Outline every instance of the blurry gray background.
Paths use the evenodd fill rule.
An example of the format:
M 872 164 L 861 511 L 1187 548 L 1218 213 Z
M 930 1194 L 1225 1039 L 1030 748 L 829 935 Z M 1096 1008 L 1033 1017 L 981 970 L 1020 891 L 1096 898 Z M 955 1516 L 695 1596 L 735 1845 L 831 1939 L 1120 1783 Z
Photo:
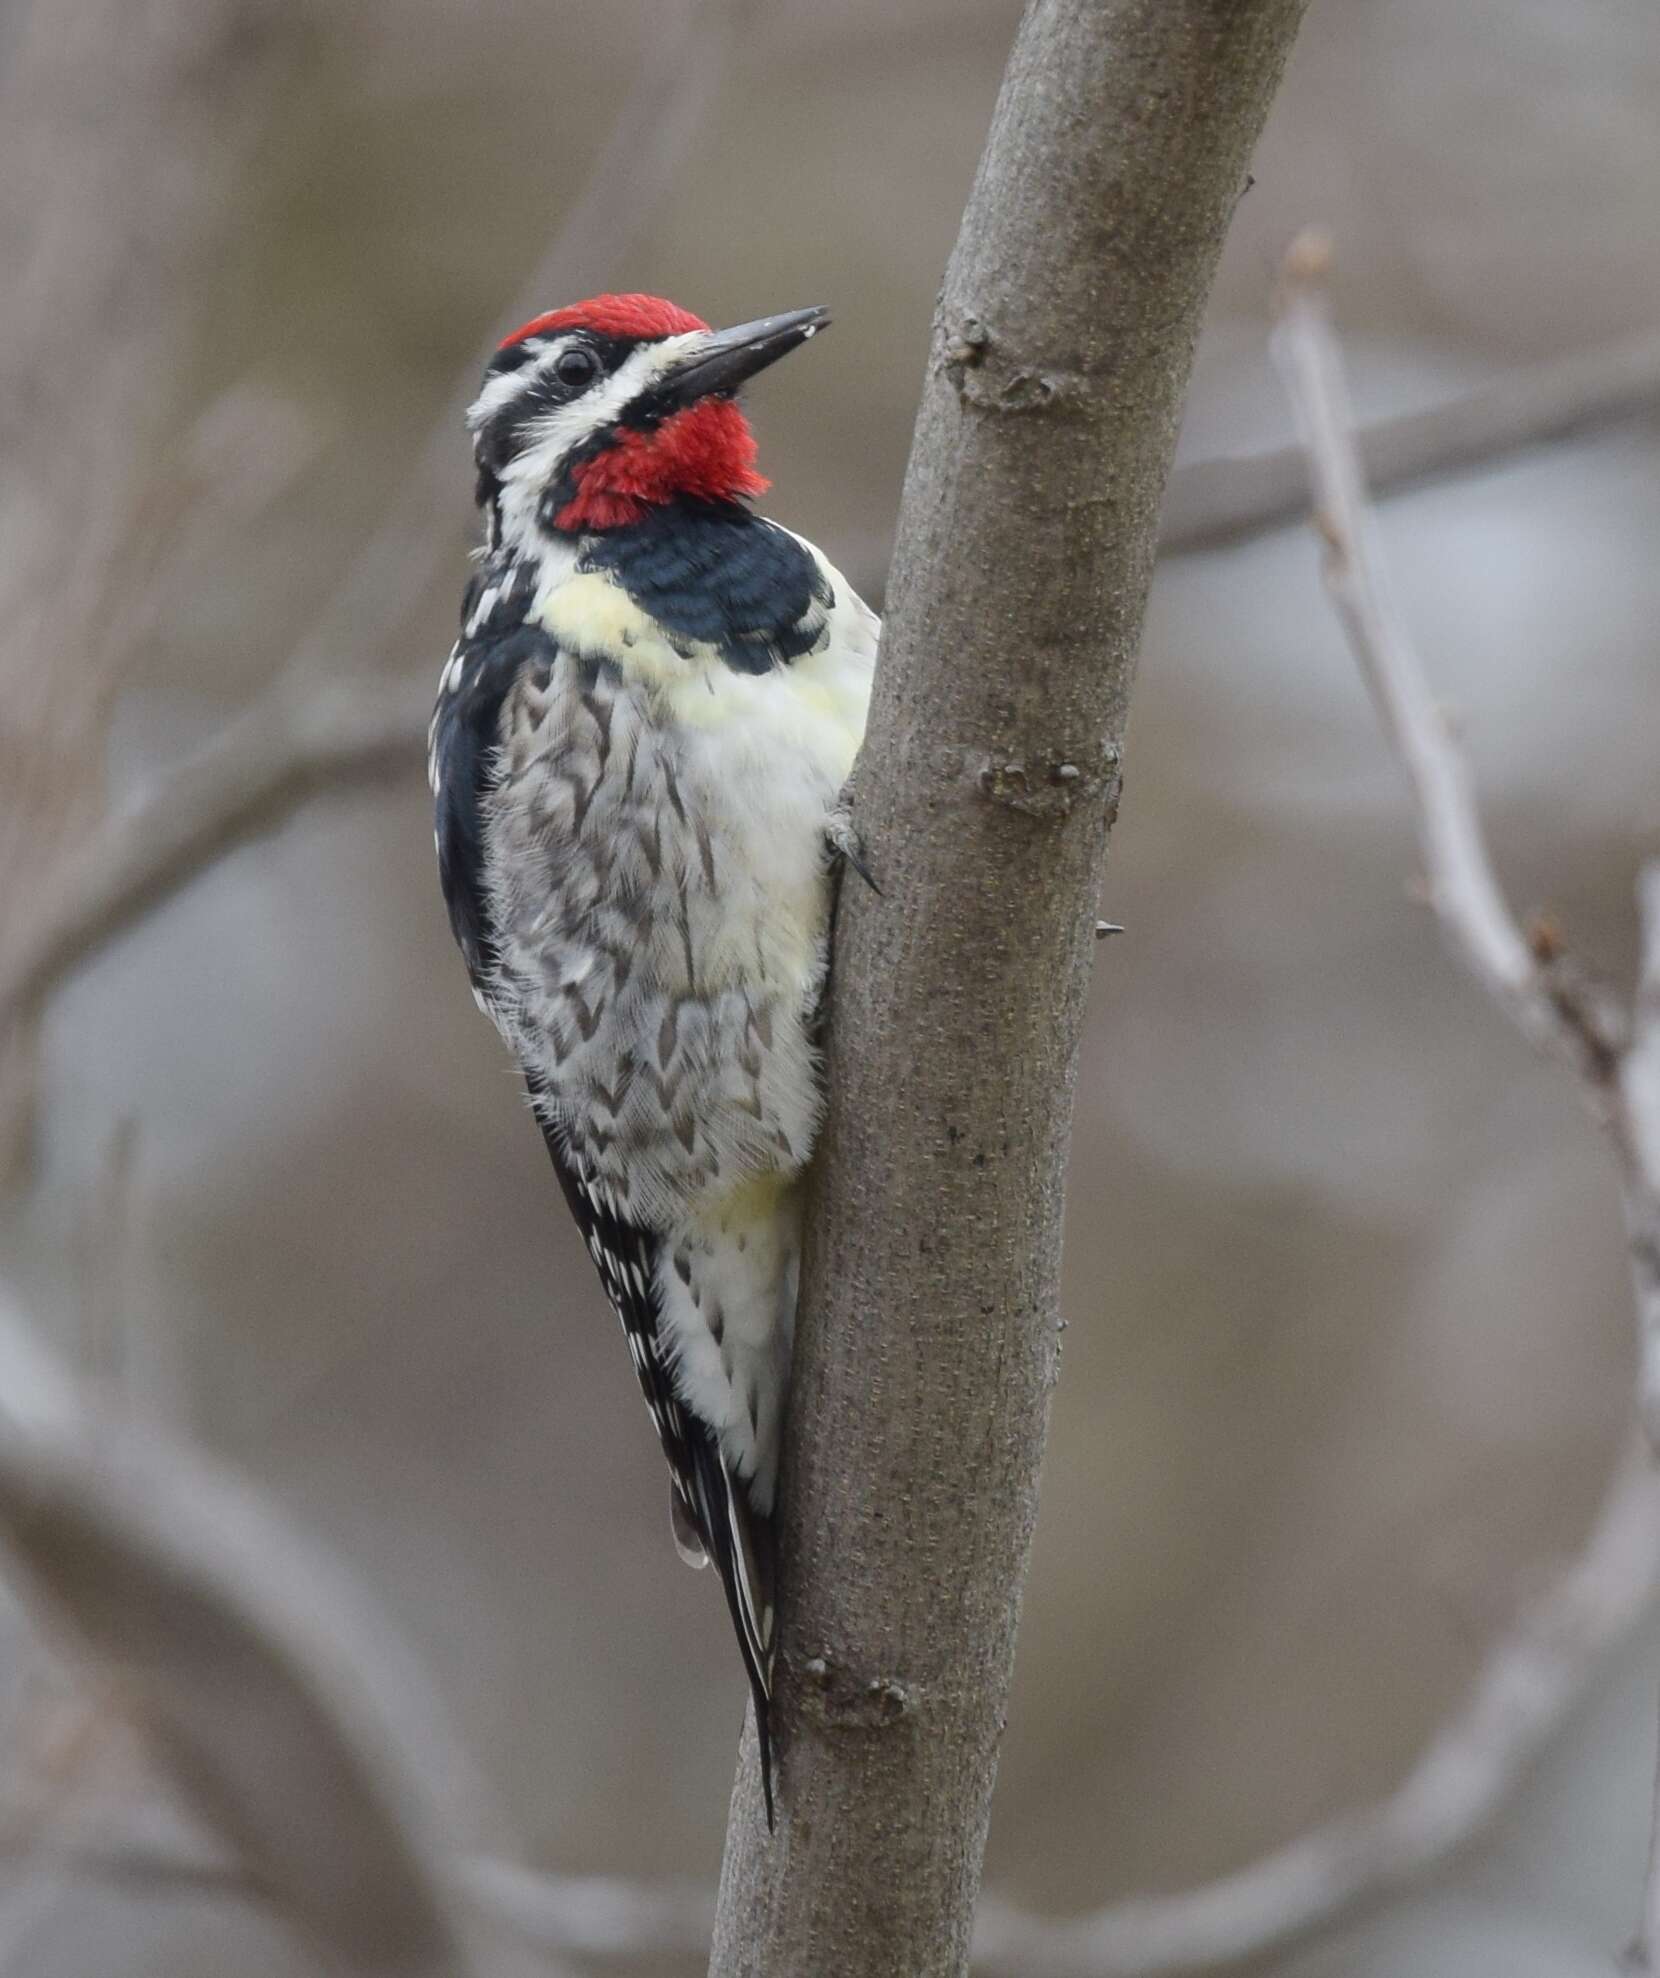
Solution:
M 1067 1254 L 1066 1349 L 987 1869 L 987 1889 L 1056 1912 L 1211 1877 L 1398 1779 L 1518 1604 L 1581 1538 L 1630 1411 L 1631 1321 L 1613 1185 L 1564 1079 L 1534 1062 L 1448 958 L 1408 886 L 1417 865 L 1403 793 L 1325 603 L 1309 533 L 1292 526 L 1222 551 L 1165 558 L 1155 588 L 1102 909 L 1129 930 L 1100 949 L 1078 1110 Z M 622 1349 L 495 1036 L 474 1011 L 436 893 L 425 790 L 415 766 L 386 789 L 323 801 L 218 868 L 81 974 L 50 1011 L 38 1173 L 4 1211 L 9 1264 L 68 1339 L 77 1325 L 76 1224 L 120 1120 L 137 1121 L 136 1229 L 126 1275 L 146 1404 L 232 1458 L 349 1560 L 426 1661 L 530 1857 L 560 1870 L 715 1878 L 744 1689 L 716 1590 L 674 1560 L 661 1469 Z M 635 1 L 410 0 L 324 9 L 231 198 L 233 222 L 197 298 L 167 459 L 228 388 L 277 402 L 309 454 L 288 487 L 173 597 L 125 677 L 112 742 L 117 793 L 166 765 L 258 691 L 400 484 L 458 365 L 497 336 L 667 10 Z M 1277 254 L 1312 219 L 1337 236 L 1337 297 L 1363 412 L 1419 406 L 1510 368 L 1652 328 L 1660 311 L 1660 20 L 1648 0 L 1322 0 L 1312 10 L 1227 250 L 1181 448 L 1188 459 L 1280 441 L 1290 428 L 1264 349 Z M 609 285 L 665 292 L 716 323 L 824 301 L 835 330 L 751 394 L 774 512 L 862 580 L 881 578 L 931 313 L 1018 10 L 1009 0 L 774 0 L 755 9 L 687 163 Z M 1631 880 L 1660 835 L 1660 428 L 1639 418 L 1388 499 L 1384 533 L 1437 690 L 1459 713 L 1508 882 L 1613 975 L 1632 966 Z M 1542 1978 L 1600 1970 L 1635 1922 L 1646 1836 L 1659 1641 L 1644 1627 L 1487 1835 L 1448 1871 L 1331 1937 L 1249 1966 L 1291 1978 Z M 128 1920 L 129 1972 L 289 1972 L 276 1932 L 183 1940 L 154 1903 Z M 456 431 L 451 565 L 397 654 L 337 657 L 436 681 L 470 542 L 468 449 Z M 84 1974 L 83 1932 L 118 1901 L 80 1891 L 18 1969 Z

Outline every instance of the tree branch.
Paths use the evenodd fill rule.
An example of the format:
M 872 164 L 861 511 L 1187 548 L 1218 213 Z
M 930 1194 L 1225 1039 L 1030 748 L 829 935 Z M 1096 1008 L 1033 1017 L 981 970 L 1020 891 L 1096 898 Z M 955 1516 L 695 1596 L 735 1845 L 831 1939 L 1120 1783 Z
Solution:
M 1356 435 L 1360 464 L 1373 495 L 1434 476 L 1479 468 L 1523 448 L 1576 434 L 1602 423 L 1660 408 L 1660 338 L 1650 336 L 1569 355 L 1526 368 L 1425 408 L 1369 422 Z M 1196 460 L 1174 470 L 1164 512 L 1160 548 L 1175 554 L 1215 547 L 1303 517 L 1307 503 L 1308 470 L 1303 449 L 1296 443 L 1243 455 Z
M 1660 880 L 1651 866 L 1638 889 L 1644 927 L 1642 974 L 1635 1009 L 1628 1013 L 1566 953 L 1554 928 L 1542 925 L 1524 937 L 1496 880 L 1462 753 L 1430 695 L 1422 666 L 1391 598 L 1354 446 L 1353 424 L 1323 286 L 1330 251 L 1322 236 L 1305 235 L 1287 257 L 1275 351 L 1303 433 L 1329 592 L 1415 798 L 1432 905 L 1450 942 L 1473 974 L 1532 1044 L 1570 1066 L 1590 1114 L 1603 1130 L 1619 1172 L 1638 1325 L 1638 1407 L 1652 1455 L 1660 1458 L 1660 1033 Z M 1632 1969 L 1653 1973 L 1660 1950 L 1660 1814 L 1658 1807 L 1641 1936 Z
M 366 1613 L 354 1588 L 287 1530 L 240 1482 L 200 1456 L 83 1412 L 63 1374 L 10 1315 L 0 1313 L 0 1540 L 50 1621 L 91 1655 L 178 1788 L 256 1883 L 339 1969 L 369 1978 L 481 1978 L 496 1968 L 459 1896 L 454 1848 L 478 1819 L 466 1767 L 429 1694 L 379 1617 Z
M 805 1269 L 781 1529 L 778 1833 L 766 1834 L 751 1731 L 735 1790 L 711 1971 L 719 1978 L 965 1970 L 1055 1363 L 1062 1186 L 1095 904 L 1164 483 L 1204 301 L 1249 157 L 1303 9 L 1293 0 L 1035 0 L 1022 21 L 939 306 L 905 494 L 870 731 L 858 768 L 857 820 L 881 895 L 853 884 L 842 896 L 828 1065 L 830 1101 Z
M 1660 1452 L 1660 1150 L 1639 1127 L 1639 1110 L 1632 1105 L 1631 1018 L 1564 950 L 1554 929 L 1544 925 L 1525 936 L 1499 886 L 1477 811 L 1467 764 L 1430 692 L 1418 657 L 1391 596 L 1353 443 L 1353 423 L 1322 286 L 1328 251 L 1323 239 L 1309 235 L 1288 256 L 1275 351 L 1304 436 L 1329 593 L 1414 795 L 1432 905 L 1454 950 L 1530 1042 L 1572 1069 L 1591 1117 L 1603 1128 L 1619 1167 L 1630 1238 L 1630 1261 L 1640 1322 L 1640 1410 L 1651 1444 Z M 1646 1053 L 1636 1078 L 1640 1100 L 1647 1092 Z
M 46 910 L 0 971 L 0 1035 L 38 1010 L 53 987 L 89 957 L 158 906 L 207 865 L 281 822 L 304 801 L 328 788 L 402 774 L 418 763 L 426 713 L 407 685 L 372 681 L 331 685 L 287 672 L 207 746 L 156 786 L 119 808 L 83 848 L 67 862 Z
M 1074 1923 L 1038 1925 L 993 1909 L 983 1916 L 979 1944 L 993 1967 L 1026 1978 L 1146 1978 L 1231 1963 L 1278 1947 L 1407 1882 L 1444 1860 L 1483 1829 L 1604 1666 L 1606 1654 L 1650 1607 L 1660 1576 L 1660 1486 L 1639 1450 L 1623 1457 L 1582 1552 L 1546 1594 L 1529 1604 L 1491 1650 L 1462 1704 L 1437 1731 L 1400 1785 L 1384 1799 L 1336 1817 L 1236 1873 L 1189 1892 L 1121 1901 Z
M 1376 1803 L 1348 1811 L 1241 1869 L 1188 1891 L 1118 1900 L 1084 1917 L 1061 1921 L 1034 1916 L 991 1897 L 982 1904 L 973 1939 L 975 1971 L 1015 1978 L 1154 1978 L 1231 1963 L 1272 1950 L 1427 1872 L 1482 1830 L 1604 1667 L 1607 1654 L 1651 1606 L 1660 1580 L 1660 1481 L 1635 1447 L 1619 1463 L 1582 1551 L 1494 1643 L 1459 1707 L 1436 1732 L 1398 1788 Z M 713 1904 L 699 1885 L 551 1874 L 482 1855 L 462 1863 L 459 1882 L 483 1921 L 540 1956 L 628 1962 L 696 1954 L 707 1944 Z M 135 1887 L 216 1890 L 240 1899 L 256 1892 L 242 1863 L 145 1819 L 101 1827 L 94 1841 L 74 1847 L 61 1864 L 70 1872 Z

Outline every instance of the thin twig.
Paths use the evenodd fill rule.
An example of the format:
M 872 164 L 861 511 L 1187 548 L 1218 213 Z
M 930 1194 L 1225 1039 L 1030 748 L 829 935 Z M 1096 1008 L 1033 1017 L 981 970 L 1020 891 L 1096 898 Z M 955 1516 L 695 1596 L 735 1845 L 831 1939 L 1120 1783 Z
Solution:
M 1321 244 L 1305 239 L 1289 267 L 1284 309 L 1274 346 L 1302 431 L 1315 505 L 1314 523 L 1324 543 L 1327 585 L 1381 719 L 1413 788 L 1434 907 L 1467 964 L 1536 1043 L 1554 1045 L 1572 1056 L 1564 1020 L 1545 991 L 1539 970 L 1499 888 L 1476 812 L 1467 764 L 1432 696 L 1390 592 L 1373 537 L 1338 352 L 1314 281 Z
M 1478 470 L 1521 450 L 1660 408 L 1660 337 L 1648 336 L 1539 363 L 1427 407 L 1368 422 L 1356 434 L 1360 463 L 1374 496 L 1439 475 Z M 1307 509 L 1307 464 L 1302 446 L 1296 443 L 1232 457 L 1222 456 L 1183 463 L 1172 476 L 1161 529 L 1160 549 L 1171 554 L 1213 548 L 1301 518 Z
M 1630 1259 L 1640 1317 L 1640 1408 L 1652 1445 L 1660 1449 L 1660 1288 L 1655 1281 L 1660 1242 L 1660 1165 L 1639 1138 L 1624 1074 L 1631 1026 L 1626 1013 L 1563 949 L 1553 928 L 1525 936 L 1499 886 L 1477 809 L 1467 762 L 1429 690 L 1422 665 L 1392 598 L 1355 450 L 1353 422 L 1322 284 L 1327 252 L 1323 239 L 1305 235 L 1288 257 L 1275 350 L 1306 447 L 1327 586 L 1388 737 L 1411 784 L 1432 905 L 1450 944 L 1531 1043 L 1574 1070 L 1583 1100 L 1609 1141 L 1620 1171 L 1630 1237 Z
M 1530 1041 L 1574 1070 L 1582 1098 L 1610 1144 L 1619 1173 L 1637 1318 L 1639 1412 L 1653 1456 L 1660 1457 L 1660 878 L 1651 866 L 1638 889 L 1644 928 L 1642 976 L 1634 1009 L 1627 1013 L 1564 950 L 1553 928 L 1525 937 L 1497 883 L 1463 755 L 1433 701 L 1409 634 L 1393 605 L 1356 454 L 1353 424 L 1323 285 L 1330 253 L 1323 238 L 1309 234 L 1296 243 L 1287 259 L 1274 350 L 1303 434 L 1330 594 L 1413 793 L 1432 903 L 1448 938 L 1471 972 Z M 1641 1938 L 1633 1953 L 1634 1969 L 1652 1974 L 1660 1944 L 1660 1814 L 1657 1810 Z

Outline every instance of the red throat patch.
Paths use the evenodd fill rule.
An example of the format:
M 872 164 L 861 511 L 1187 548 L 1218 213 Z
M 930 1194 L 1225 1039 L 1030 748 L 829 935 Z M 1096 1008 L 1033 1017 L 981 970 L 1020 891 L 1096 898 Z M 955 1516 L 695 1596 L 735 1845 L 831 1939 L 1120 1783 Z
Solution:
M 642 520 L 650 508 L 680 495 L 714 501 L 760 495 L 770 483 L 755 471 L 756 441 L 745 415 L 731 399 L 710 398 L 678 411 L 650 430 L 619 429 L 614 443 L 573 470 L 576 493 L 554 518 L 557 529 L 574 533 L 622 526 Z

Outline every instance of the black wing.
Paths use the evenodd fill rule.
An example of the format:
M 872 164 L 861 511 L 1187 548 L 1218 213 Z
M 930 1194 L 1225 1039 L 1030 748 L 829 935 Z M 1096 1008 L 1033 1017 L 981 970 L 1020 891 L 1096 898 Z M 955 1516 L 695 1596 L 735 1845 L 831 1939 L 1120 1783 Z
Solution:
M 429 732 L 429 775 L 435 803 L 435 836 L 440 879 L 454 935 L 463 955 L 476 993 L 483 1001 L 496 959 L 484 892 L 482 799 L 492 778 L 502 705 L 515 680 L 526 667 L 551 668 L 558 650 L 545 631 L 522 624 L 494 636 L 489 625 L 457 642 L 445 671 Z
M 527 1083 L 556 1175 L 626 1337 L 638 1380 L 670 1469 L 677 1531 L 690 1527 L 721 1579 L 754 1699 L 763 1783 L 769 1826 L 773 1814 L 769 1723 L 772 1613 L 771 1521 L 759 1517 L 726 1467 L 711 1429 L 681 1405 L 659 1341 L 656 1271 L 661 1235 L 623 1219 L 584 1178 L 550 1115 L 545 1092 L 528 1072 Z

